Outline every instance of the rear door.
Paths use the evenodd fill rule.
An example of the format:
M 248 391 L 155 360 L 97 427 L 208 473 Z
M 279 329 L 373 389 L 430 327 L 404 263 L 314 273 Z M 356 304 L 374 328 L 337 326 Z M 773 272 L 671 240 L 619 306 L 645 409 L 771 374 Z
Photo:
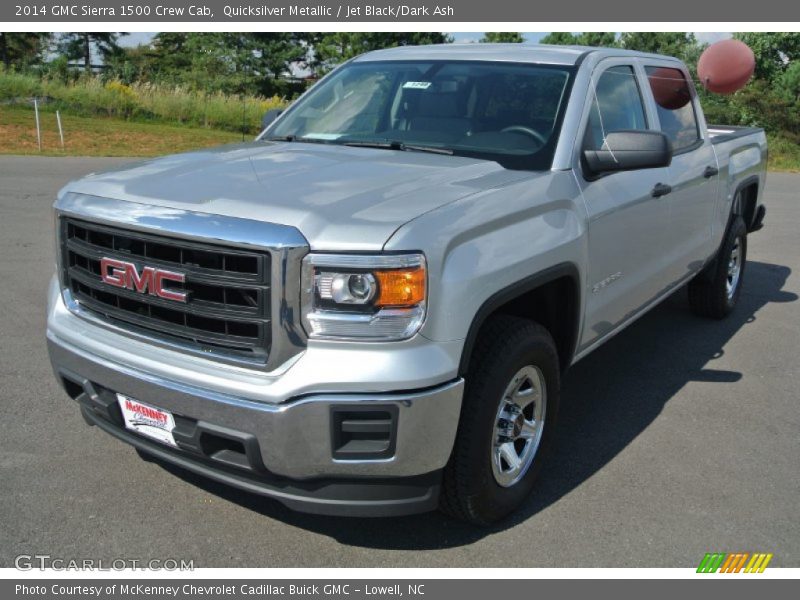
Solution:
M 669 170 L 669 182 L 673 190 L 663 198 L 669 209 L 670 237 L 665 250 L 669 268 L 668 276 L 672 284 L 676 284 L 700 268 L 711 252 L 713 211 L 717 194 L 718 177 L 717 160 L 698 105 L 696 92 L 687 72 L 673 61 L 648 60 L 643 63 L 648 82 L 648 93 L 655 108 L 658 126 L 669 138 L 673 147 L 673 158 Z
M 593 73 L 579 133 L 574 168 L 578 182 L 582 189 L 588 216 L 588 257 L 586 289 L 586 314 L 579 351 L 591 346 L 635 315 L 658 296 L 664 285 L 664 251 L 668 229 L 669 209 L 663 199 L 654 197 L 652 192 L 656 184 L 668 182 L 670 172 L 664 168 L 609 173 L 598 177 L 591 176 L 581 160 L 583 149 L 601 149 L 607 134 L 614 131 L 654 129 L 652 111 L 647 104 L 640 85 L 643 75 L 641 67 L 632 59 L 607 59 L 599 63 Z

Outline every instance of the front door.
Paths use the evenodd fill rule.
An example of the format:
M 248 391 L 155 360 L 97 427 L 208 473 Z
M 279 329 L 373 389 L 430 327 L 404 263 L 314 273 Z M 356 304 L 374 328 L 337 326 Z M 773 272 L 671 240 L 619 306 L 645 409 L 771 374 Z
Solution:
M 669 209 L 664 196 L 654 196 L 653 191 L 657 184 L 668 184 L 669 169 L 658 168 L 612 173 L 593 178 L 580 163 L 575 170 L 588 213 L 588 262 L 586 288 L 586 315 L 578 351 L 593 345 L 637 313 L 659 295 L 665 284 L 665 261 L 663 256 L 668 232 Z M 635 64 L 612 59 L 599 64 L 593 75 L 584 118 L 582 149 L 602 149 L 607 134 L 614 131 L 649 129 L 652 117 L 645 108 Z

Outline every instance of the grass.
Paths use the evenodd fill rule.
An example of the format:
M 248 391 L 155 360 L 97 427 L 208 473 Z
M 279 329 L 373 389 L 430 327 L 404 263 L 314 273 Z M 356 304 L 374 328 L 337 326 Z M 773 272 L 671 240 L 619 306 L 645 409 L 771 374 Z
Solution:
M 40 112 L 43 150 L 39 152 L 37 142 L 34 111 L 27 108 L 0 106 L 0 154 L 37 154 L 56 156 L 126 156 L 145 157 L 161 155 L 241 141 L 241 133 L 196 127 L 130 121 L 106 117 L 84 117 L 61 114 L 66 147 L 61 150 L 55 112 Z M 244 139 L 253 139 L 249 134 Z
M 773 171 L 784 172 L 800 173 L 800 144 L 790 141 L 785 138 L 772 135 L 768 135 L 769 161 L 769 170 Z
M 146 83 L 127 85 L 118 81 L 105 82 L 96 77 L 83 78 L 65 83 L 57 79 L 41 78 L 29 74 L 10 72 L 0 72 L 0 101 L 10 105 L 29 105 L 34 96 L 50 110 L 60 109 L 62 114 L 92 117 L 96 116 L 115 117 L 130 121 L 190 125 L 240 133 L 243 121 L 253 135 L 259 131 L 262 115 L 270 109 L 284 107 L 288 102 L 282 97 L 243 96 L 195 91 L 178 86 L 168 86 Z
M 186 125 L 132 121 L 104 116 L 88 117 L 62 114 L 62 123 L 65 134 L 65 149 L 61 150 L 55 114 L 50 109 L 40 112 L 41 126 L 43 134 L 43 149 L 40 154 L 37 144 L 34 113 L 31 108 L 0 105 L 0 154 L 33 154 L 73 156 L 126 156 L 145 157 L 161 155 L 241 141 L 243 135 L 229 131 Z M 800 145 L 779 136 L 769 135 L 769 171 L 800 173 Z M 248 140 L 253 138 L 249 133 L 244 139 Z

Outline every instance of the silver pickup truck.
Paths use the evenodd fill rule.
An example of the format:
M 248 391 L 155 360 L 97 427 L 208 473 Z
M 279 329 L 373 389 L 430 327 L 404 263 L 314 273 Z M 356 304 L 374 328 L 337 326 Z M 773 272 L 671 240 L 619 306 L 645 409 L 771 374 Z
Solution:
M 68 183 L 56 200 L 57 271 L 49 290 L 47 337 L 54 373 L 89 423 L 136 447 L 143 457 L 176 465 L 309 513 L 370 516 L 407 514 L 437 508 L 474 523 L 496 522 L 519 506 L 532 490 L 555 431 L 561 377 L 567 369 L 687 282 L 691 306 L 701 315 L 720 319 L 734 309 L 743 284 L 748 233 L 761 228 L 767 147 L 763 130 L 707 126 L 687 68 L 676 59 L 615 49 L 479 44 L 396 48 L 365 54 L 335 69 L 281 114 L 268 113 L 263 133 L 251 143 L 160 158 Z

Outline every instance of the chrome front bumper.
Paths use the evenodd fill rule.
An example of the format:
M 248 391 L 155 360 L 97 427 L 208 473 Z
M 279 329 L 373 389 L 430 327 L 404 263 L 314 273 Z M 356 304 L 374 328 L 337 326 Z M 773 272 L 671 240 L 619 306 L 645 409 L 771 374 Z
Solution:
M 272 498 L 293 509 L 313 513 L 350 516 L 394 516 L 434 510 L 437 506 L 440 472 L 448 460 L 459 419 L 463 379 L 423 391 L 392 394 L 322 394 L 305 397 L 279 405 L 256 403 L 154 378 L 88 355 L 48 334 L 48 348 L 55 373 L 66 390 L 80 404 L 85 420 L 156 458 L 223 483 Z M 190 418 L 196 425 L 190 437 L 197 441 L 209 432 L 240 442 L 245 455 L 206 454 L 183 447 L 177 450 L 126 430 L 115 415 L 117 392 L 169 410 L 176 415 Z M 341 460 L 333 457 L 334 441 L 333 413 L 337 409 L 362 409 L 390 407 L 397 418 L 392 456 L 378 459 Z M 242 460 L 231 462 L 231 455 Z
M 340 476 L 357 476 L 402 477 L 422 474 L 441 469 L 447 462 L 455 438 L 464 382 L 460 380 L 422 391 L 388 394 L 316 394 L 278 405 L 257 403 L 164 380 L 114 364 L 65 344 L 56 337 L 48 335 L 48 344 L 51 361 L 56 375 L 82 385 L 84 380 L 95 386 L 128 396 L 192 419 L 251 435 L 257 440 L 264 466 L 270 473 L 294 479 Z M 341 460 L 334 459 L 331 416 L 333 407 L 345 409 L 352 407 L 364 408 L 373 407 L 394 407 L 397 417 L 395 452 L 393 457 L 370 460 Z

